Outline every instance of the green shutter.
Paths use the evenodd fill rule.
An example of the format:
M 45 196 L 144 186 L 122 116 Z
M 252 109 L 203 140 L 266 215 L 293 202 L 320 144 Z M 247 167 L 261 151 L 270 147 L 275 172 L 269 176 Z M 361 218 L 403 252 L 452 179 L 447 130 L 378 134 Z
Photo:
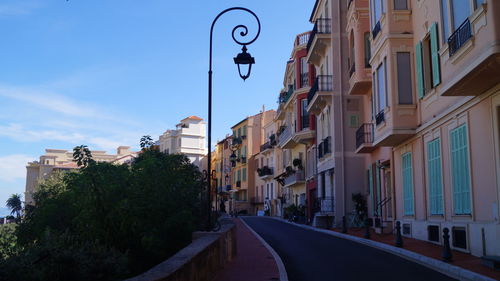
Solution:
M 243 170 L 242 175 L 243 173 L 242 177 L 242 181 L 244 181 L 244 183 L 247 179 L 247 168 L 243 168 Z
M 238 170 L 237 173 L 237 181 L 240 181 L 241 183 L 241 170 Z
M 381 214 L 381 205 L 378 204 L 381 202 L 381 187 L 380 168 L 380 160 L 377 160 L 376 169 L 375 168 L 376 176 L 376 193 L 377 201 L 376 199 L 377 209 L 377 215 L 380 216 Z
M 237 137 L 236 130 L 233 130 L 233 138 L 236 138 Z
M 247 147 L 245 146 L 244 145 L 242 155 L 243 157 L 247 157 Z
M 416 67 L 417 85 L 417 91 L 419 99 L 424 97 L 424 84 L 423 71 L 422 50 L 422 44 L 423 43 L 419 42 L 416 44 L 415 51 L 415 59 L 416 59 L 415 63 Z
M 402 163 L 403 185 L 403 193 L 404 211 L 404 215 L 414 215 L 414 200 L 413 183 L 412 160 L 412 156 L 411 151 L 402 155 Z
M 245 125 L 244 124 L 243 129 L 242 135 L 246 136 L 247 134 L 247 125 Z
M 470 179 L 468 152 L 467 129 L 465 124 L 451 131 L 450 135 L 451 143 L 451 154 L 452 184 L 453 190 L 454 212 L 456 214 L 471 214 L 471 202 Z
M 370 195 L 372 199 L 371 201 L 372 203 L 372 214 L 374 215 L 375 213 L 375 206 L 373 203 L 374 202 L 375 202 L 374 198 L 373 183 L 373 167 L 374 166 L 370 165 L 370 169 L 368 169 L 368 181 L 369 185 Z
M 431 55 L 432 66 L 433 86 L 435 87 L 439 85 L 441 81 L 440 80 L 440 63 L 439 54 L 438 41 L 439 43 L 438 34 L 437 23 L 435 23 L 431 26 L 430 31 Z
M 238 128 L 238 137 L 241 137 L 241 128 L 242 127 Z
M 440 139 L 438 138 L 434 140 L 427 143 L 427 149 L 428 175 L 429 198 L 430 204 L 430 211 L 431 215 L 440 215 L 444 214 L 443 206 L 442 175 L 441 158 L 440 143 Z

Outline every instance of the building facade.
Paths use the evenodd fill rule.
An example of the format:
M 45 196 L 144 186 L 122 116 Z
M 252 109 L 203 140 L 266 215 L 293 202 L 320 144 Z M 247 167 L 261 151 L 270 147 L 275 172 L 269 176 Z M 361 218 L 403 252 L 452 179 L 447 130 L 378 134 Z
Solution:
M 179 124 L 176 125 L 176 129 L 165 131 L 159 138 L 160 151 L 167 153 L 173 153 L 171 154 L 180 153 L 185 154 L 193 164 L 199 167 L 201 166 L 202 158 L 207 155 L 208 150 L 206 146 L 206 123 L 200 118 L 196 116 L 190 116 L 181 120 Z
M 50 177 L 54 172 L 64 172 L 77 169 L 79 168 L 73 158 L 73 151 L 57 149 L 46 149 L 44 155 L 40 156 L 39 161 L 29 162 L 26 167 L 27 171 L 25 191 L 25 204 L 34 204 L 33 195 L 39 182 Z M 129 163 L 137 156 L 137 152 L 132 152 L 128 146 L 119 146 L 116 154 L 107 154 L 106 151 L 91 151 L 93 160 L 100 162 L 109 162 L 119 164 L 124 164 Z

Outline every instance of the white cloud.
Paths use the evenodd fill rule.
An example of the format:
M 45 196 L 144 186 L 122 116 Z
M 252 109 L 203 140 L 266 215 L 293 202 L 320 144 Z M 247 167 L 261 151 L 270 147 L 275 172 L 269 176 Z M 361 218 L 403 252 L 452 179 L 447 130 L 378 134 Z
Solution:
M 26 175 L 26 166 L 28 162 L 35 160 L 36 158 L 28 155 L 20 154 L 11 155 L 0 157 L 0 181 L 13 182 L 19 179 L 24 179 Z
M 16 16 L 29 15 L 33 13 L 33 11 L 39 8 L 41 3 L 39 3 L 32 1 L 12 1 L 9 3 L 4 3 L 0 4 L 0 16 Z

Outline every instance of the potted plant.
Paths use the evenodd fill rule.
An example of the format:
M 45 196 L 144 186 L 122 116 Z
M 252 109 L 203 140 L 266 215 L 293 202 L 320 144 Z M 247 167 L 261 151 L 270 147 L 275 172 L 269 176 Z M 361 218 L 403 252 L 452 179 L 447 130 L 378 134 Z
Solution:
M 301 159 L 295 158 L 293 161 L 293 166 L 298 167 L 298 166 L 302 166 L 302 162 Z

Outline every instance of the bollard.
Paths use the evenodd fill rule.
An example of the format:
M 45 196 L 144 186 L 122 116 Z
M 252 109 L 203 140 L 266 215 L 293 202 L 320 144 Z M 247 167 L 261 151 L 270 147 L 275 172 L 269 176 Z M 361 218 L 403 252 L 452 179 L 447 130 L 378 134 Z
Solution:
M 443 242 L 442 257 L 443 261 L 447 262 L 451 262 L 452 260 L 452 255 L 451 251 L 449 237 L 450 239 L 449 230 L 449 229 L 445 227 L 443 230 Z
M 370 239 L 370 233 L 369 218 L 366 218 L 365 221 L 365 231 L 364 238 L 369 239 Z
M 396 224 L 396 235 L 395 246 L 398 247 L 403 247 L 403 241 L 401 233 L 401 225 L 400 221 L 397 221 Z
M 344 215 L 342 218 L 342 233 L 347 233 L 347 227 L 346 218 Z

